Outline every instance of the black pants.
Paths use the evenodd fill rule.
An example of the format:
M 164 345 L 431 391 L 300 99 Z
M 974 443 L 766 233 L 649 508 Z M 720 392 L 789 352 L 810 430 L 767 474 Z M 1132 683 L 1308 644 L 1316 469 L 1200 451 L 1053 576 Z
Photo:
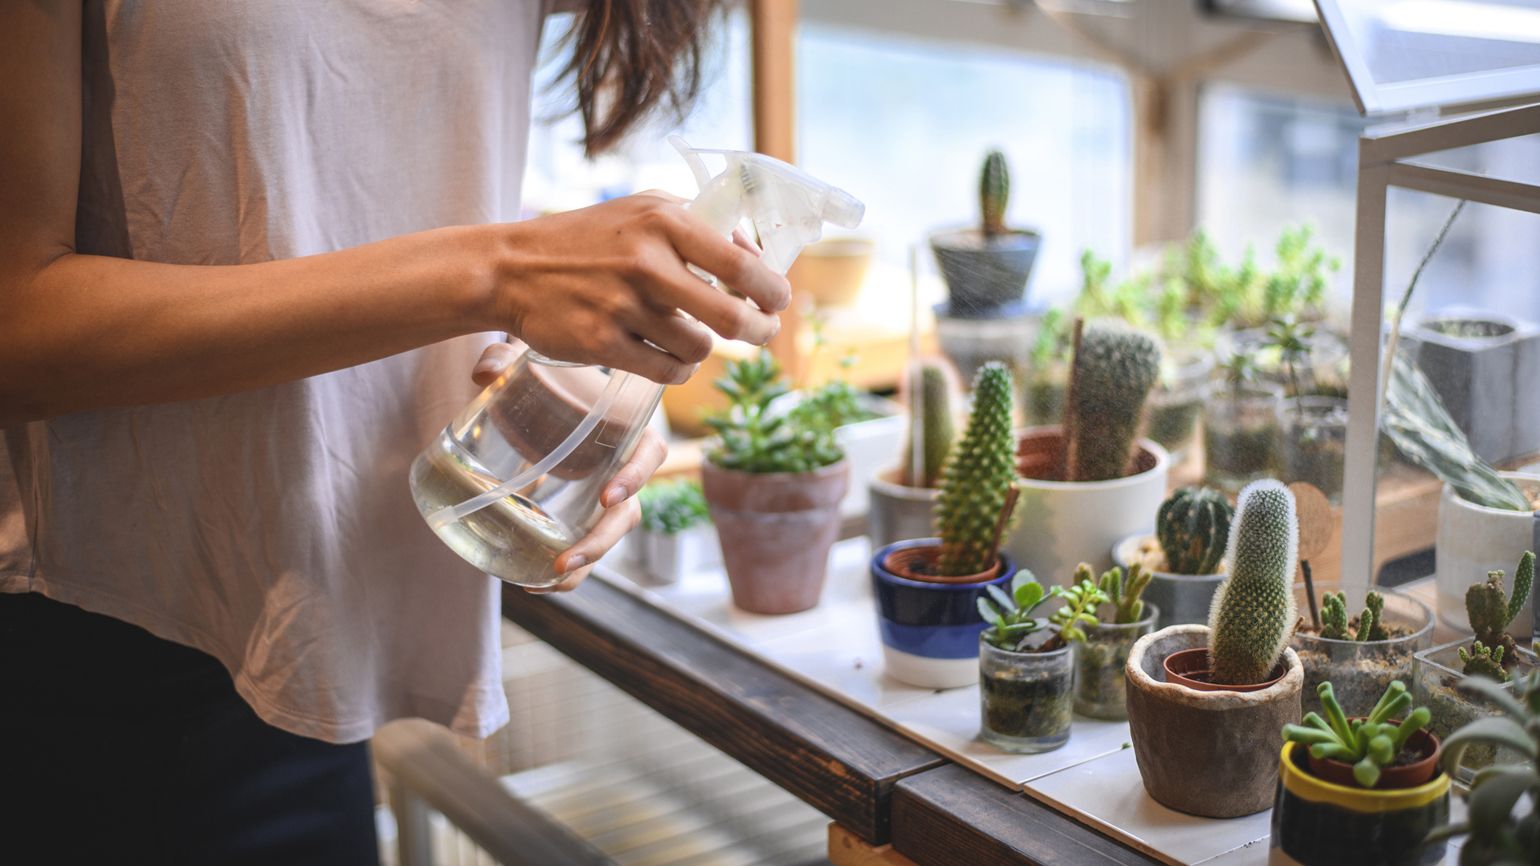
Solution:
M 223 665 L 204 653 L 157 638 L 135 626 L 36 595 L 0 595 L 0 863 L 28 866 L 32 864 L 189 864 L 328 864 L 378 864 L 368 744 L 334 745 L 284 732 L 261 721 L 237 694 Z

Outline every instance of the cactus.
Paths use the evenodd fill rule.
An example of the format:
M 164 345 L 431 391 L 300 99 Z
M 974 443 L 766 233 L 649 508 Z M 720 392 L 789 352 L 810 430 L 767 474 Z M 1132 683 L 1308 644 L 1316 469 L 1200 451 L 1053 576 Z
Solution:
M 952 400 L 952 374 L 939 360 L 925 359 L 919 363 L 919 386 L 917 394 L 911 399 L 911 412 L 917 407 L 921 414 L 921 476 L 914 477 L 915 461 L 914 456 L 915 444 L 911 427 L 911 437 L 906 446 L 904 461 L 901 468 L 905 485 L 915 487 L 934 488 L 939 481 L 946 458 L 955 437 Z
M 1345 592 L 1327 593 L 1323 598 L 1320 614 L 1322 625 L 1320 633 L 1321 638 L 1361 642 L 1387 640 L 1391 637 L 1383 624 L 1383 596 L 1371 591 L 1366 597 L 1366 608 L 1358 618 L 1356 630 L 1349 627 Z
M 980 176 L 980 202 L 983 234 L 989 238 L 1005 233 L 1005 215 L 1009 199 L 1010 185 L 1008 168 L 1003 154 L 1000 150 L 990 150 L 986 156 Z
M 1118 325 L 1098 323 L 1086 327 L 1075 359 L 1070 404 L 1065 409 L 1071 416 L 1071 434 L 1075 439 L 1068 480 L 1093 481 L 1122 478 L 1129 464 L 1147 396 L 1159 377 L 1162 351 L 1152 336 Z
M 1512 636 L 1506 633 L 1506 629 L 1522 608 L 1530 593 L 1534 578 L 1535 560 L 1533 552 L 1526 552 L 1521 558 L 1515 573 L 1514 592 L 1511 599 L 1504 590 L 1504 572 L 1500 570 L 1489 571 L 1486 583 L 1473 585 L 1467 591 L 1465 605 L 1476 643 L 1500 650 L 1510 667 L 1518 661 L 1517 645 Z
M 1185 487 L 1177 490 L 1159 507 L 1156 520 L 1157 536 L 1166 560 L 1166 568 L 1170 573 L 1186 575 L 1207 575 L 1216 573 L 1223 558 L 1234 510 L 1223 494 L 1214 489 L 1201 487 Z
M 1408 711 L 1414 701 L 1401 680 L 1393 680 L 1368 716 L 1363 721 L 1349 720 L 1337 700 L 1330 682 L 1322 682 L 1317 690 L 1325 716 L 1312 712 L 1305 715 L 1303 725 L 1284 725 L 1283 738 L 1309 747 L 1312 756 L 1318 759 L 1332 759 L 1352 764 L 1354 778 L 1363 788 L 1372 788 L 1378 783 L 1382 768 L 1392 765 L 1411 736 L 1430 722 L 1432 712 L 1424 706 Z M 1402 714 L 1405 719 L 1398 724 L 1391 721 Z
M 1241 492 L 1227 551 L 1230 573 L 1215 593 L 1210 614 L 1210 653 L 1213 683 L 1243 685 L 1266 681 L 1281 656 L 1297 616 L 1291 584 L 1297 565 L 1299 531 L 1293 495 L 1276 479 L 1253 482 Z
M 1471 648 L 1459 647 L 1458 652 L 1465 674 L 1472 676 L 1481 676 L 1503 683 L 1509 681 L 1509 675 L 1502 663 L 1506 650 L 1501 646 L 1491 647 L 1478 640 L 1474 642 Z
M 985 572 L 995 565 L 1003 523 L 1009 516 L 1005 512 L 1016 477 L 1012 425 L 1013 378 L 1008 368 L 995 361 L 983 366 L 975 377 L 973 407 L 963 437 L 952 449 L 942 473 L 941 485 L 936 505 L 937 528 L 941 543 L 937 572 L 943 576 L 961 576 Z
M 1115 613 L 1114 622 L 1118 624 L 1128 624 L 1138 622 L 1143 616 L 1144 606 L 1141 596 L 1154 574 L 1136 563 L 1132 566 L 1126 576 L 1121 568 L 1115 566 L 1097 578 L 1089 564 L 1081 562 L 1076 570 L 1073 579 L 1076 584 L 1093 583 L 1107 598 L 1107 602 L 1113 605 Z

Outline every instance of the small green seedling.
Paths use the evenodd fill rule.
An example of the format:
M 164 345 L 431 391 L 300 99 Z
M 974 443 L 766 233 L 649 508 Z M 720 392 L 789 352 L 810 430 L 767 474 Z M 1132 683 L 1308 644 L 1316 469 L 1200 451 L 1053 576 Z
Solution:
M 989 598 L 979 598 L 977 604 L 982 619 L 995 627 L 985 631 L 985 639 L 993 646 L 1006 651 L 1024 651 L 1027 637 L 1048 626 L 1046 622 L 1033 616 L 1034 611 L 1047 600 L 1060 597 L 1064 591 L 1058 586 L 1045 590 L 1030 570 L 1022 569 L 1013 576 L 1009 594 L 997 585 L 988 585 Z
M 1094 580 L 1087 576 L 1060 592 L 1066 603 L 1050 617 L 1050 621 L 1058 630 L 1058 637 L 1065 643 L 1081 642 L 1087 638 L 1083 626 L 1096 624 L 1100 621 L 1096 613 L 1097 606 L 1110 601 L 1109 596 L 1099 588 Z
M 1286 725 L 1283 729 L 1284 739 L 1309 747 L 1311 755 L 1318 759 L 1332 759 L 1352 764 L 1354 778 L 1362 787 L 1371 788 L 1378 782 L 1382 768 L 1391 765 L 1412 735 L 1429 723 L 1432 714 L 1425 706 L 1412 710 L 1399 725 L 1390 721 L 1411 707 L 1412 699 L 1401 680 L 1394 680 L 1389 686 L 1367 718 L 1349 721 L 1336 699 L 1330 682 L 1322 682 L 1317 690 L 1326 718 L 1314 712 L 1306 714 L 1303 725 Z

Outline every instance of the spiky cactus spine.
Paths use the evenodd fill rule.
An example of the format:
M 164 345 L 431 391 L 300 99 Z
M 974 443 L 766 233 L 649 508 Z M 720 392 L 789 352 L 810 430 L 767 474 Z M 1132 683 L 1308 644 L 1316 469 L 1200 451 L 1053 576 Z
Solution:
M 1350 629 L 1345 592 L 1326 593 L 1322 600 L 1320 615 L 1322 623 L 1320 634 L 1321 638 L 1362 642 L 1388 640 L 1389 634 L 1383 623 L 1383 596 L 1372 591 L 1366 595 L 1366 608 L 1359 616 L 1356 629 Z
M 919 374 L 918 407 L 921 414 L 921 475 L 917 479 L 913 476 L 915 443 L 912 436 L 907 445 L 902 470 L 908 486 L 932 488 L 937 485 L 955 435 L 953 416 L 951 374 L 940 362 L 929 359 L 920 362 Z
M 1005 233 L 1005 215 L 1009 197 L 1010 186 L 1008 169 L 1003 153 L 998 150 L 992 150 L 987 153 L 981 173 L 980 182 L 980 201 L 982 220 L 982 230 L 985 236 L 990 238 Z
M 1366 608 L 1360 616 L 1356 638 L 1358 642 L 1388 640 L 1390 635 L 1384 624 L 1383 612 L 1384 600 L 1382 596 L 1375 592 L 1369 592 L 1365 598 Z
M 986 571 L 994 565 L 999 552 L 997 528 L 1015 478 L 1012 408 L 1013 378 L 1008 368 L 998 362 L 989 362 L 975 376 L 973 406 L 963 437 L 952 449 L 944 468 L 936 506 L 937 527 L 941 545 L 937 571 L 944 576 L 964 576 Z
M 1166 558 L 1166 569 L 1173 574 L 1192 575 L 1207 575 L 1216 573 L 1224 556 L 1234 510 L 1223 494 L 1210 488 L 1198 487 L 1185 487 L 1177 490 L 1161 505 L 1157 513 L 1157 537 Z
M 1073 416 L 1071 423 L 1076 442 L 1070 478 L 1077 481 L 1097 481 L 1123 477 L 1130 461 L 1145 402 L 1159 375 L 1162 352 L 1156 341 L 1147 334 L 1109 323 L 1095 323 L 1085 328 L 1076 357 L 1071 402 L 1066 408 Z
M 1504 646 L 1490 647 L 1485 645 L 1480 641 L 1475 641 L 1470 649 L 1463 647 L 1458 648 L 1458 655 L 1463 664 L 1463 673 L 1472 676 L 1480 676 L 1506 683 L 1511 677 L 1502 664 L 1505 653 Z
M 1210 613 L 1212 681 L 1221 684 L 1253 684 L 1266 680 L 1283 652 L 1297 615 L 1291 584 L 1296 569 L 1299 532 L 1293 495 L 1282 483 L 1271 479 L 1254 482 L 1241 492 L 1226 554 L 1231 572 L 1215 593 Z
M 1322 625 L 1320 636 L 1326 639 L 1345 640 L 1349 639 L 1347 610 L 1345 600 L 1345 593 L 1326 593 L 1322 600 L 1320 614 Z
M 1515 572 L 1514 592 L 1511 598 L 1507 595 L 1504 585 L 1504 572 L 1500 570 L 1489 571 L 1486 583 L 1474 585 L 1467 589 L 1466 600 L 1467 612 L 1476 643 L 1503 651 L 1497 658 L 1506 658 L 1510 666 L 1518 661 L 1517 645 L 1512 636 L 1506 633 L 1506 629 L 1522 608 L 1531 591 L 1535 567 L 1535 558 L 1533 552 L 1525 552 Z

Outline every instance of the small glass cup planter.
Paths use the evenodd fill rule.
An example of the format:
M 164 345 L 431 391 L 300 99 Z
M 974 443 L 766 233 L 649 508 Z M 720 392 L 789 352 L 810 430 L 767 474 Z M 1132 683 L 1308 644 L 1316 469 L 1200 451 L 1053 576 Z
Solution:
M 1420 601 L 1390 588 L 1375 588 L 1385 601 L 1381 619 L 1392 636 L 1388 640 L 1364 642 L 1324 638 L 1308 629 L 1309 605 L 1304 584 L 1299 582 L 1294 589 L 1297 609 L 1308 625 L 1296 630 L 1291 642 L 1303 666 L 1305 678 L 1301 696 L 1304 712 L 1322 712 L 1317 691 L 1321 682 L 1331 681 L 1338 701 L 1349 716 L 1368 716 L 1393 679 L 1410 685 L 1414 679 L 1415 654 L 1430 647 L 1435 622 L 1431 610 Z M 1334 583 L 1316 583 L 1317 603 L 1327 594 L 1341 589 Z M 1355 618 L 1364 606 L 1361 600 L 1349 600 L 1349 609 Z
M 1471 641 L 1466 638 L 1415 653 L 1413 692 L 1415 706 L 1428 706 L 1432 715 L 1428 729 L 1442 740 L 1469 722 L 1485 717 L 1501 715 L 1501 710 L 1483 697 L 1458 690 L 1458 685 L 1467 675 L 1463 673 L 1458 651 L 1462 647 L 1468 647 Z M 1517 762 L 1519 755 L 1498 751 L 1483 744 L 1470 746 L 1465 752 L 1460 767 L 1461 778 L 1496 761 Z M 1540 662 L 1534 653 L 1521 647 L 1519 651 L 1520 662 L 1509 670 L 1511 681 L 1504 687 L 1512 691 L 1516 682 L 1535 669 Z
M 1212 355 L 1204 354 L 1180 360 L 1172 372 L 1151 392 L 1147 405 L 1146 435 L 1169 451 L 1174 462 L 1181 462 L 1192 447 L 1205 399 L 1207 384 L 1214 366 Z
M 1283 480 L 1290 482 L 1307 482 L 1321 489 L 1333 504 L 1339 504 L 1341 499 L 1347 431 L 1347 400 L 1334 397 L 1305 397 L 1300 399 L 1287 398 L 1281 406 L 1282 447 L 1281 456 Z
M 1062 746 L 1068 741 L 1072 719 L 1074 669 L 1072 647 L 1066 646 L 1046 652 L 1020 652 L 999 649 L 980 636 L 980 692 L 982 723 L 980 739 L 1007 752 L 1028 753 L 1047 752 Z M 1037 635 L 1038 645 L 1054 636 L 1054 632 L 1045 629 Z
M 1211 386 L 1205 408 L 1204 435 L 1206 483 L 1233 495 L 1252 481 L 1268 476 L 1277 464 L 1279 429 L 1278 406 L 1283 390 L 1275 385 L 1257 383 L 1237 388 L 1221 383 Z
M 1127 719 L 1125 672 L 1127 658 L 1134 642 L 1153 631 L 1160 614 L 1157 606 L 1145 602 L 1143 617 L 1137 622 L 1125 624 L 1102 622 L 1085 627 L 1086 639 L 1073 649 L 1075 670 L 1074 711 L 1088 717 L 1110 720 L 1123 720 Z M 1111 617 L 1110 610 L 1102 615 Z

